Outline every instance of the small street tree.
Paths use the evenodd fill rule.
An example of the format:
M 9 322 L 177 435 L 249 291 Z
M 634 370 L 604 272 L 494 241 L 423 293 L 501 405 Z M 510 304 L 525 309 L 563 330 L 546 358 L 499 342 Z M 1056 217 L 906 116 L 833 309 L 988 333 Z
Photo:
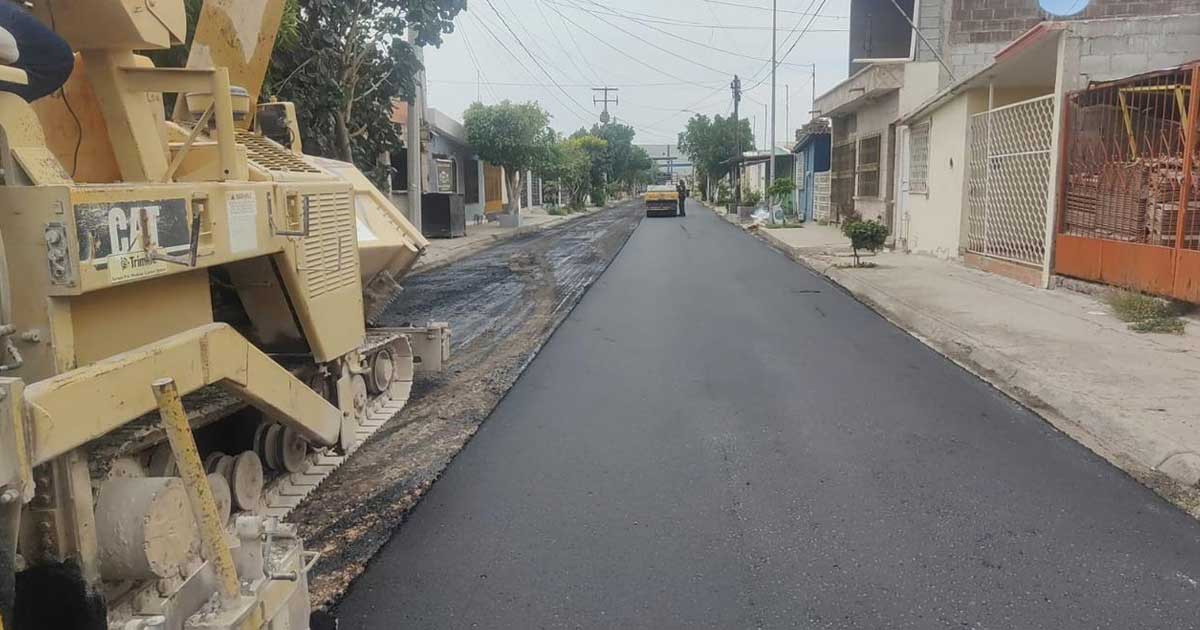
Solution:
M 590 135 L 556 140 L 551 155 L 543 172 L 549 177 L 559 180 L 567 197 L 568 206 L 574 210 L 581 210 L 585 206 L 589 193 L 593 160 L 603 153 L 607 145 L 606 140 Z
M 625 171 L 621 177 L 625 184 L 628 191 L 633 194 L 639 184 L 647 184 L 652 181 L 656 166 L 646 150 L 639 146 L 634 146 Z
M 464 114 L 464 123 L 467 133 L 468 141 L 480 159 L 505 168 L 508 181 L 509 193 L 508 212 L 514 215 L 519 212 L 519 195 L 522 171 L 534 168 L 547 168 L 551 162 L 554 140 L 553 133 L 547 126 L 550 117 L 536 102 L 514 103 L 506 100 L 494 105 L 472 104 Z
M 842 228 L 843 234 L 850 239 L 856 268 L 862 265 L 859 255 L 859 250 L 866 250 L 872 252 L 876 252 L 883 248 L 889 232 L 888 227 L 873 219 L 864 221 L 859 219 L 852 219 L 843 223 Z

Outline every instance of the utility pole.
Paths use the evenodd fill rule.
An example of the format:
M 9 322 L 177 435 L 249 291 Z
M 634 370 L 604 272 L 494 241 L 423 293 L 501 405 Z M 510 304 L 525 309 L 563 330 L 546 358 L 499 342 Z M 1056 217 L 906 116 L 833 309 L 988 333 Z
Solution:
M 791 139 L 788 134 L 791 132 L 790 121 L 790 85 L 785 83 L 785 142 L 791 147 Z
M 731 177 L 733 181 L 733 200 L 730 208 L 735 210 L 741 198 L 740 189 L 740 179 L 739 174 L 740 162 L 743 152 L 741 144 L 740 129 L 738 114 L 738 109 L 741 98 L 741 83 L 739 77 L 735 75 L 731 84 L 734 105 L 733 112 L 734 133 L 736 140 L 737 152 L 736 157 L 737 161 L 731 170 Z
M 773 206 L 769 191 L 775 180 L 775 149 L 776 127 L 776 81 L 777 59 L 777 0 L 772 0 L 772 46 L 771 69 L 771 91 L 770 118 L 768 175 L 766 196 L 768 200 L 767 204 L 771 223 L 775 222 Z
M 422 129 L 425 100 L 424 95 L 424 71 L 419 71 L 414 79 L 414 95 L 408 106 L 408 116 L 406 134 L 407 151 L 408 187 L 407 195 L 409 218 L 418 231 L 422 232 L 422 195 L 424 188 L 421 143 Z M 407 41 L 415 50 L 418 60 L 423 62 L 422 48 L 415 46 L 416 32 L 410 28 L 407 33 Z
M 605 124 L 610 123 L 610 116 L 608 110 L 608 104 L 611 103 L 615 105 L 620 104 L 618 99 L 615 95 L 611 100 L 609 97 L 609 92 L 618 93 L 620 88 L 606 87 L 592 88 L 593 93 L 593 104 L 603 104 L 603 110 L 600 117 L 600 121 Z M 595 92 L 601 92 L 602 96 L 598 98 Z

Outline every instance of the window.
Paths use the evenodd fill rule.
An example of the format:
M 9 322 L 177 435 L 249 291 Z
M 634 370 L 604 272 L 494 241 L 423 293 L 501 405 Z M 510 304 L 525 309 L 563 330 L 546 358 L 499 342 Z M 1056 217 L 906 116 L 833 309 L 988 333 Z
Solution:
M 913 126 L 909 128 L 909 191 L 913 193 L 928 194 L 928 177 L 930 120 Z
M 802 191 L 805 189 L 806 177 L 806 172 L 807 152 L 804 153 L 794 154 L 795 166 L 794 180 L 796 191 Z
M 391 187 L 393 192 L 405 192 L 408 188 L 408 168 L 407 151 L 402 149 L 400 150 L 391 152 L 391 158 L 390 162 L 391 170 Z
M 858 141 L 858 161 L 856 170 L 857 178 L 856 197 L 879 197 L 881 138 L 879 134 Z
M 465 184 L 465 203 L 470 204 L 478 203 L 480 200 L 480 185 L 479 176 L 480 167 L 479 162 L 474 159 L 468 159 L 465 164 L 464 180 Z

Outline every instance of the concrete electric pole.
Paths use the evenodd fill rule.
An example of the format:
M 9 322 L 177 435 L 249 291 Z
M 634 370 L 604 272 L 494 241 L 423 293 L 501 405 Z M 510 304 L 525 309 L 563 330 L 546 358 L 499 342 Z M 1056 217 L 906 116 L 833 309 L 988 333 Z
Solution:
M 740 161 L 735 163 L 731 171 L 731 177 L 733 184 L 733 197 L 730 210 L 735 210 L 741 198 L 740 179 L 739 172 L 740 162 L 743 152 L 741 144 L 740 127 L 738 113 L 739 104 L 741 99 L 741 83 L 739 77 L 735 75 L 731 84 L 731 88 L 733 97 L 733 124 L 737 150 L 736 159 Z
M 418 230 L 422 231 L 422 194 L 424 189 L 421 141 L 425 99 L 424 92 L 424 72 L 422 69 L 414 79 L 414 95 L 408 106 L 407 127 L 406 132 L 408 185 L 407 198 L 409 219 Z M 412 29 L 408 29 L 407 36 L 408 43 L 414 48 L 418 59 L 423 62 L 422 48 L 415 46 L 416 32 Z
M 771 93 L 770 116 L 770 130 L 768 136 L 769 155 L 767 189 L 765 197 L 767 198 L 767 206 L 770 216 L 770 222 L 775 223 L 775 215 L 773 207 L 773 202 L 770 198 L 770 191 L 775 179 L 775 150 L 776 128 L 776 81 L 777 59 L 777 0 L 772 0 L 772 46 L 771 69 Z

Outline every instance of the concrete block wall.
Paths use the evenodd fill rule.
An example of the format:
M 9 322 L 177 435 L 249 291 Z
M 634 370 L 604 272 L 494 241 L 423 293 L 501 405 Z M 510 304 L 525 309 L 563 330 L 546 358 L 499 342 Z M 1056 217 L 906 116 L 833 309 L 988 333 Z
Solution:
M 1049 19 L 1064 20 L 1166 15 L 1200 13 L 1200 0 L 1090 0 L 1085 9 L 1071 16 L 1051 16 L 1041 9 L 1037 0 L 951 0 L 951 22 L 948 37 L 951 44 L 1005 44 L 1042 21 Z
M 944 22 L 945 8 L 947 4 L 946 0 L 919 0 L 917 18 L 917 28 L 929 45 L 919 38 L 916 44 L 916 62 L 934 62 L 937 58 L 930 46 L 939 53 L 942 51 L 945 26 Z
M 1066 34 L 1063 76 L 1066 90 L 1082 89 L 1090 82 L 1112 80 L 1150 71 L 1174 66 L 1200 58 L 1200 13 L 1191 15 L 1157 17 L 1134 19 L 1109 19 L 1073 24 Z
M 941 10 L 925 5 L 936 4 L 938 0 L 922 0 L 920 9 L 939 16 L 943 24 L 941 54 L 959 79 L 973 74 L 991 63 L 995 54 L 1027 30 L 1045 20 L 1098 20 L 1112 25 L 1106 27 L 1114 38 L 1101 44 L 1099 48 L 1109 47 L 1109 51 L 1095 54 L 1112 55 L 1121 54 L 1124 43 L 1115 39 L 1123 34 L 1121 24 L 1139 20 L 1106 20 L 1102 18 L 1175 16 L 1200 13 L 1200 0 L 1090 0 L 1085 9 L 1071 16 L 1051 16 L 1041 9 L 1037 0 L 941 0 Z M 1159 67 L 1169 55 L 1162 55 L 1152 62 L 1142 58 L 1130 57 L 1116 62 L 1126 68 L 1151 63 L 1151 67 Z M 1171 42 L 1170 47 L 1191 46 L 1193 57 L 1200 56 L 1200 47 L 1193 41 L 1181 41 L 1178 45 Z M 941 79 L 942 88 L 949 84 L 949 78 L 943 71 Z M 926 25 L 922 19 L 921 32 L 926 33 Z M 1140 48 L 1145 42 L 1132 43 Z M 1102 68 L 1106 62 L 1096 59 Z

